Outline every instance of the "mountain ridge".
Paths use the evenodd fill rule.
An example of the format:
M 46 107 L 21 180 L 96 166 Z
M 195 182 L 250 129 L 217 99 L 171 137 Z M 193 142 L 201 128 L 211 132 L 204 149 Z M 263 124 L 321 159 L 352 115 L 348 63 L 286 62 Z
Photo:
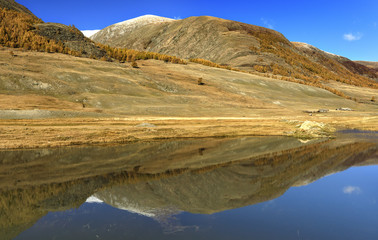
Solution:
M 188 18 L 171 22 L 166 22 L 159 25 L 146 25 L 137 27 L 130 31 L 116 31 L 108 35 L 102 30 L 90 39 L 113 47 L 134 49 L 142 51 L 149 51 L 176 56 L 185 59 L 204 59 L 223 65 L 243 70 L 277 74 L 282 76 L 303 79 L 310 82 L 328 81 L 330 79 L 356 85 L 376 86 L 378 75 L 374 70 L 343 57 L 324 52 L 313 57 L 306 48 L 296 46 L 287 39 L 283 34 L 271 29 L 234 21 L 208 16 L 202 16 Z
M 145 15 L 144 15 L 134 18 L 120 22 L 119 22 L 107 27 L 104 29 L 97 32 L 90 37 L 92 40 L 97 39 L 108 39 L 114 37 L 115 34 L 123 34 L 131 31 L 135 29 L 136 28 L 141 27 L 146 25 L 162 23 L 167 22 L 176 21 L 173 19 L 167 18 L 149 14 Z

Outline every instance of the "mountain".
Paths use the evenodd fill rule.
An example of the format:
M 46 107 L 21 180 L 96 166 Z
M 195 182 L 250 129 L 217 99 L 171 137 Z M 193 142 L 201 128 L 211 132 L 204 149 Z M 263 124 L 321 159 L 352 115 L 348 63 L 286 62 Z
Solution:
M 312 54 L 311 49 L 295 43 L 291 43 L 285 36 L 278 32 L 270 29 L 234 21 L 206 16 L 192 17 L 181 20 L 163 22 L 159 24 L 146 24 L 136 25 L 131 28 L 119 28 L 117 24 L 107 27 L 91 37 L 94 41 L 111 46 L 155 52 L 176 56 L 186 59 L 205 59 L 223 65 L 249 71 L 266 72 L 316 83 L 326 82 L 330 79 L 340 82 L 360 86 L 378 87 L 374 79 L 378 79 L 378 74 L 369 68 L 344 58 L 322 52 L 316 51 L 316 57 Z
M 119 37 L 122 38 L 124 34 L 125 34 L 129 33 L 138 28 L 148 25 L 157 25 L 160 23 L 176 21 L 173 19 L 151 15 L 146 15 L 135 18 L 117 23 L 107 27 L 99 32 L 98 32 L 91 36 L 91 39 L 96 40 L 94 41 L 99 40 L 98 42 L 102 42 L 110 40 L 113 41 Z M 118 39 L 118 41 L 120 40 L 122 39 Z
M 319 64 L 323 64 L 325 66 L 330 69 L 337 68 L 345 68 L 344 71 L 347 70 L 355 74 L 361 75 L 373 79 L 378 80 L 378 71 L 371 66 L 354 61 L 351 60 L 345 57 L 330 53 L 319 49 L 309 44 L 297 42 L 291 42 L 295 47 L 300 50 L 309 58 Z M 342 72 L 342 69 L 338 70 Z M 345 73 L 348 74 L 348 72 Z
M 103 139 L 102 128 L 106 125 L 92 124 L 97 129 L 81 128 L 68 130 L 60 128 L 61 134 L 27 127 L 22 131 L 11 130 L 17 127 L 15 122 L 8 122 L 14 125 L 1 133 L 0 147 L 30 147 L 108 142 L 142 141 L 153 138 L 230 136 L 260 134 L 293 136 L 304 129 L 299 129 L 306 120 L 317 121 L 342 128 L 351 128 L 355 127 L 373 130 L 377 128 L 374 117 L 377 111 L 377 94 L 374 83 L 367 78 L 351 72 L 322 51 L 312 57 L 289 41 L 281 34 L 273 30 L 237 22 L 210 17 L 194 17 L 182 20 L 167 19 L 154 16 L 147 16 L 118 24 L 118 29 L 136 38 L 135 43 L 146 40 L 145 44 L 149 48 L 154 46 L 168 52 L 180 51 L 189 57 L 212 57 L 233 63 L 241 69 L 231 68 L 200 59 L 188 61 L 160 53 L 123 49 L 98 44 L 87 38 L 76 27 L 55 23 L 46 23 L 28 14 L 8 9 L 1 9 L 0 30 L 0 119 L 34 119 L 51 124 L 58 118 L 68 123 L 71 118 L 84 117 L 89 119 L 84 125 L 103 117 L 114 119 L 137 116 L 139 121 L 153 117 L 164 119 L 162 124 L 172 121 L 188 121 L 192 125 L 172 124 L 174 129 L 158 124 L 156 131 L 145 131 L 138 127 L 140 123 L 128 122 L 134 131 L 127 131 L 122 124 L 120 131 L 107 131 L 107 137 Z M 329 59 L 327 65 L 332 71 L 323 66 L 322 56 Z M 313 114 L 319 109 L 329 109 L 328 113 Z M 247 60 L 256 58 L 260 65 Z M 349 109 L 354 111 L 340 111 L 335 109 Z M 252 72 L 240 70 L 253 68 Z M 72 137 L 72 131 L 80 134 Z M 167 42 L 163 42 L 169 37 L 173 38 Z M 339 81 L 328 81 L 332 78 Z M 199 124 L 203 120 L 207 124 Z M 229 122 L 229 118 L 236 120 Z M 267 72 L 262 74 L 257 71 Z
M 63 42 L 64 46 L 72 50 L 78 52 L 82 56 L 93 57 L 100 58 L 105 56 L 106 52 L 102 49 L 95 45 L 89 38 L 85 37 L 83 33 L 73 26 L 68 26 L 63 24 L 55 23 L 40 23 L 34 25 L 35 29 L 35 33 L 41 36 L 43 36 L 51 40 L 55 40 L 57 42 Z
M 68 26 L 56 23 L 45 23 L 33 15 L 29 10 L 13 1 L 1 1 L 1 6 L 6 7 L 0 10 L 2 17 L 0 20 L 0 43 L 2 46 L 16 48 L 22 48 L 25 50 L 35 50 L 49 52 L 54 52 L 70 54 L 76 56 L 82 56 L 98 58 L 102 58 L 107 54 L 106 51 L 95 45 L 95 43 L 88 38 L 87 38 L 74 26 Z
M 14 10 L 19 12 L 26 13 L 35 17 L 36 17 L 31 11 L 24 6 L 20 4 L 19 4 L 13 0 L 0 0 L 0 8 L 5 8 L 10 10 Z
M 251 60 L 250 50 L 248 48 L 252 45 L 258 45 L 258 42 L 251 36 L 244 34 L 237 34 L 237 30 L 254 31 L 266 30 L 269 34 L 285 41 L 284 36 L 275 31 L 254 26 L 211 17 L 191 17 L 186 19 L 166 22 L 159 24 L 150 24 L 138 26 L 131 29 L 117 29 L 115 24 L 102 30 L 90 38 L 95 41 L 117 47 L 124 47 L 132 49 L 144 50 L 171 55 L 176 55 L 184 59 L 195 58 L 204 58 L 219 63 L 229 64 L 235 66 L 239 66 L 246 60 L 240 60 L 247 57 L 247 60 Z M 244 56 L 239 56 L 241 51 L 246 51 Z M 114 28 L 114 32 L 107 31 Z

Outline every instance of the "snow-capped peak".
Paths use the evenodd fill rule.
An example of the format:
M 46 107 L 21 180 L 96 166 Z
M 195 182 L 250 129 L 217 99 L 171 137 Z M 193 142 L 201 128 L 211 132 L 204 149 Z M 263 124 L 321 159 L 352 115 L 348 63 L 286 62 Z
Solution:
M 168 18 L 152 15 L 145 15 L 138 17 L 124 21 L 111 25 L 95 34 L 90 37 L 94 39 L 98 36 L 100 36 L 105 39 L 111 38 L 114 34 L 119 35 L 121 35 L 125 33 L 133 30 L 138 27 L 140 27 L 151 24 L 158 24 L 160 23 L 176 21 L 175 19 Z
M 144 15 L 139 17 L 138 17 L 121 22 L 115 24 L 113 25 L 120 26 L 141 26 L 146 25 L 152 23 L 156 23 L 167 22 L 176 21 L 173 19 L 167 18 L 154 15 Z

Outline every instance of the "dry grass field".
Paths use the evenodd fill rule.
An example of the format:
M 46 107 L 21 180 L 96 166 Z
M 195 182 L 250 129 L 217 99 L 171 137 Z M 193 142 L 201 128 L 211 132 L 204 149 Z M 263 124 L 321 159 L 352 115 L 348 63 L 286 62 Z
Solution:
M 319 88 L 222 69 L 212 68 L 192 63 L 185 65 L 166 63 L 154 60 L 138 61 L 139 68 L 133 68 L 127 63 L 123 64 L 75 57 L 60 54 L 14 51 L 15 56 L 11 56 L 8 48 L 1 48 L 0 56 L 0 148 L 30 148 L 90 144 L 108 144 L 174 138 L 220 137 L 250 135 L 271 135 L 309 137 L 330 136 L 335 129 L 352 128 L 378 130 L 378 104 L 368 100 L 377 95 L 377 90 L 340 84 L 333 85 L 358 101 L 354 101 L 345 99 Z M 314 129 L 303 129 L 300 125 L 306 121 L 325 124 L 320 127 L 314 126 Z M 327 113 L 308 113 L 319 109 L 329 109 Z M 349 108 L 354 111 L 338 111 L 337 108 Z M 202 78 L 204 85 L 198 85 L 198 78 Z

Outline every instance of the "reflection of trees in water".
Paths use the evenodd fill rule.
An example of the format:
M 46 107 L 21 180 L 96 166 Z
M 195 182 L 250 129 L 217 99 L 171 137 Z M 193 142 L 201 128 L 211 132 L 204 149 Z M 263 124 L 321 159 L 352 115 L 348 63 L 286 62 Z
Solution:
M 174 215 L 162 215 L 164 216 L 160 216 L 157 218 L 153 218 L 158 221 L 162 227 L 164 235 L 165 234 L 172 234 L 185 231 L 187 230 L 198 231 L 199 227 L 194 225 L 192 226 L 183 226 L 178 218 Z

